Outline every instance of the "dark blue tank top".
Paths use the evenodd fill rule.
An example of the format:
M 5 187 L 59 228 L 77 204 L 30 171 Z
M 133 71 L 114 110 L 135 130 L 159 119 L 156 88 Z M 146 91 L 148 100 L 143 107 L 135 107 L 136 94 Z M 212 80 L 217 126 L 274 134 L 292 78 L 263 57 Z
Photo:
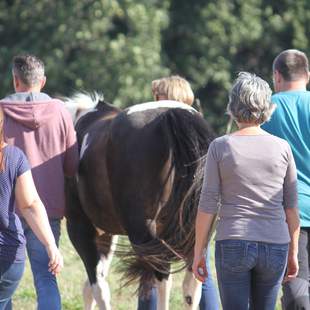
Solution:
M 15 262 L 21 262 L 25 260 L 25 239 L 20 219 L 15 212 L 15 187 L 17 178 L 26 171 L 30 169 L 27 159 L 23 152 L 18 148 L 14 146 L 7 146 L 3 148 L 4 160 L 4 171 L 0 172 L 0 260 Z

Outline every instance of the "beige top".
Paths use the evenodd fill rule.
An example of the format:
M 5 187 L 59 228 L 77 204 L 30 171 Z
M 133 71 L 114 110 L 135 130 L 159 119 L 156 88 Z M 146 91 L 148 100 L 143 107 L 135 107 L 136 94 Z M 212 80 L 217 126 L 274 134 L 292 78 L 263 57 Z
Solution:
M 272 135 L 228 135 L 215 139 L 211 144 L 208 151 L 203 186 L 199 204 L 200 211 L 213 214 L 219 213 L 219 219 L 217 227 L 216 240 L 236 239 L 274 243 L 288 243 L 290 239 L 284 209 L 297 207 L 296 168 L 290 147 L 286 141 Z

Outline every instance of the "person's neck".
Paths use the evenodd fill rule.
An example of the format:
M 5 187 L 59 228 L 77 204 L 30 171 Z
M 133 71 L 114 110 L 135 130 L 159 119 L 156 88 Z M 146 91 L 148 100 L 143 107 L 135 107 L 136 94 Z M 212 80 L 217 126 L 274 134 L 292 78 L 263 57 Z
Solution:
M 278 84 L 278 89 L 276 89 L 276 92 L 294 91 L 306 91 L 306 87 L 307 83 L 303 80 L 298 80 L 300 81 L 283 81 L 279 86 Z
M 265 131 L 261 129 L 259 124 L 249 123 L 238 123 L 237 121 L 238 130 L 235 132 L 231 134 L 234 135 L 259 135 L 266 134 L 266 132 Z
M 22 86 L 21 87 L 17 87 L 15 88 L 15 92 L 20 93 L 20 92 L 31 93 L 39 93 L 41 92 L 41 88 L 37 86 L 30 87 Z

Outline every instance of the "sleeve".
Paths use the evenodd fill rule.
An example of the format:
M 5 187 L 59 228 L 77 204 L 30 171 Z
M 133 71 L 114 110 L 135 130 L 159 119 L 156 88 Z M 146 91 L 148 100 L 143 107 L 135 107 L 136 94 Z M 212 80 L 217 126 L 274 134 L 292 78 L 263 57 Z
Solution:
M 16 148 L 18 151 L 17 156 L 16 173 L 17 177 L 18 177 L 27 171 L 30 170 L 30 166 L 25 154 L 20 150 Z
M 217 214 L 219 206 L 220 198 L 220 177 L 218 163 L 216 155 L 215 143 L 213 142 L 209 145 L 209 149 L 207 153 L 207 157 L 204 172 L 204 178 L 199 203 L 198 209 L 203 212 L 213 214 Z
M 73 122 L 69 113 L 65 113 L 65 120 L 67 128 L 66 133 L 66 142 L 64 158 L 64 171 L 65 175 L 69 176 L 73 176 L 76 173 L 78 165 L 79 159 L 78 148 L 75 129 L 74 128 Z
M 298 203 L 297 184 L 297 174 L 296 167 L 292 152 L 290 147 L 288 144 L 288 165 L 286 173 L 284 180 L 283 189 L 283 202 L 284 208 L 294 208 L 298 207 Z

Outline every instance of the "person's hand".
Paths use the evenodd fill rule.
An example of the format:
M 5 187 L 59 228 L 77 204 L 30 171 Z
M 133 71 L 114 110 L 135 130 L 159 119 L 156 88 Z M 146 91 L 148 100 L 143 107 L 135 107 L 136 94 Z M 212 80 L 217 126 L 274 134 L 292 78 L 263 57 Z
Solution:
M 205 280 L 208 276 L 208 272 L 206 266 L 206 260 L 204 255 L 197 257 L 195 255 L 192 267 L 192 270 L 196 279 L 202 282 L 206 281 Z
M 295 255 L 289 255 L 288 259 L 287 270 L 286 274 L 284 278 L 283 282 L 286 282 L 291 280 L 295 278 L 296 278 L 297 275 L 299 270 L 299 266 L 298 261 L 297 254 Z
M 57 244 L 54 244 L 46 246 L 46 249 L 50 260 L 49 261 L 49 266 L 48 264 L 49 269 L 49 273 L 50 271 L 53 275 L 57 275 L 63 267 L 64 263 L 63 262 L 63 258 L 59 250 L 56 245 Z

